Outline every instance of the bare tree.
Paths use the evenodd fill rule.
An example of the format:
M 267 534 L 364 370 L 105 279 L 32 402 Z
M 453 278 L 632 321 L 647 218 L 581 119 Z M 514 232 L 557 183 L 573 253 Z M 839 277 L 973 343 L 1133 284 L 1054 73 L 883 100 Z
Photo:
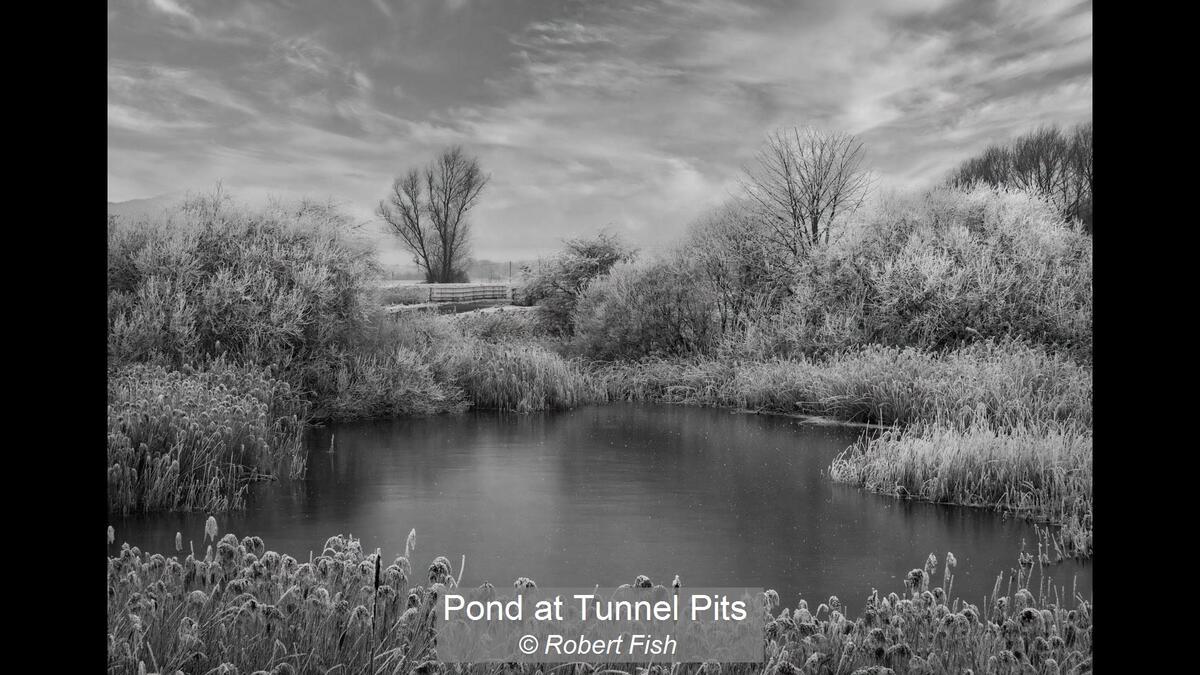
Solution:
M 1075 215 L 1083 224 L 1086 232 L 1091 233 L 1093 225 L 1093 197 L 1094 193 L 1093 172 L 1093 122 L 1089 122 L 1076 126 L 1072 135 L 1069 159 L 1075 187 L 1073 209 Z
M 482 171 L 476 158 L 466 156 L 461 147 L 455 146 L 443 151 L 439 157 L 422 170 L 412 169 L 394 181 L 390 195 L 380 203 L 377 212 L 414 256 L 414 261 L 426 274 L 427 281 L 440 284 L 464 278 L 469 252 L 470 224 L 466 215 L 476 204 L 489 179 Z
M 863 144 L 852 135 L 841 132 L 824 133 L 812 128 L 792 128 L 772 133 L 743 180 L 744 189 L 771 228 L 775 242 L 796 257 L 823 241 L 828 242 L 830 229 L 837 217 L 853 212 L 862 204 L 870 188 L 870 174 L 863 166 Z
M 1042 127 L 1015 140 L 1009 150 L 1011 182 L 1021 189 L 1045 195 L 1058 205 L 1064 204 L 1069 187 L 1067 160 L 1069 152 L 1069 143 L 1058 127 Z
M 986 148 L 981 154 L 966 161 L 959 168 L 955 178 L 950 182 L 960 185 L 964 185 L 974 181 L 981 181 L 990 185 L 998 185 L 1007 181 L 1011 173 L 1010 162 L 1010 155 L 1006 148 L 993 145 Z

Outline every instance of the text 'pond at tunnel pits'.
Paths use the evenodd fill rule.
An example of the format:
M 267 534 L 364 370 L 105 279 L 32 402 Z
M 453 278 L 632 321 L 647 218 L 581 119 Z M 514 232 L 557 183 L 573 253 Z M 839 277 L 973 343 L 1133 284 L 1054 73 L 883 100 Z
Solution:
M 246 510 L 216 515 L 222 533 L 262 536 L 268 548 L 305 561 L 333 534 L 353 534 L 369 553 L 382 547 L 385 565 L 402 553 L 409 530 L 417 529 L 413 584 L 424 581 L 424 571 L 435 556 L 446 555 L 458 576 L 462 555 L 467 556 L 463 586 L 506 585 L 525 575 L 544 587 L 617 586 L 643 574 L 667 586 L 677 573 L 685 586 L 751 586 L 777 589 L 786 607 L 794 607 L 799 593 L 814 606 L 832 595 L 859 609 L 872 588 L 903 594 L 903 577 L 934 553 L 940 562 L 933 583 L 940 586 L 946 551 L 958 558 L 952 594 L 976 605 L 991 593 L 997 574 L 1013 572 L 1022 543 L 1036 555 L 1037 540 L 1033 524 L 988 510 L 900 500 L 830 481 L 829 462 L 864 433 L 862 428 L 808 424 L 793 418 L 735 413 L 720 409 L 664 405 L 616 404 L 555 413 L 520 415 L 491 413 L 331 425 L 310 431 L 308 472 L 304 480 L 267 482 L 254 487 Z M 177 531 L 203 555 L 204 513 L 112 517 L 118 540 L 166 555 L 174 551 Z M 1057 587 L 1092 597 L 1091 562 L 1069 561 L 1043 569 Z

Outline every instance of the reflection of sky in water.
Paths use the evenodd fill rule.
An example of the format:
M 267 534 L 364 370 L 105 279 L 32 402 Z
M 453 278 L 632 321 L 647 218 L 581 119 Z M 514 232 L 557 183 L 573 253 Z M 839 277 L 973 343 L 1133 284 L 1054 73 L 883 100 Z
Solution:
M 831 482 L 826 475 L 831 459 L 856 439 L 859 429 L 807 426 L 786 418 L 738 414 L 722 410 L 667 406 L 613 405 L 545 415 L 474 415 L 340 425 L 311 432 L 309 474 L 304 481 L 268 483 L 256 489 L 245 512 L 218 516 L 222 532 L 261 536 L 270 548 L 307 561 L 331 534 L 354 534 L 369 552 L 380 546 L 388 560 L 401 553 L 410 528 L 418 532 L 414 568 L 423 569 L 436 555 L 446 555 L 456 567 L 466 554 L 466 585 L 509 584 L 519 576 L 530 576 L 542 586 L 620 585 L 644 573 L 657 583 L 669 583 L 675 574 L 694 586 L 759 586 L 777 589 L 787 606 L 794 606 L 797 593 L 816 601 L 834 594 L 856 607 L 871 590 L 903 592 L 903 576 L 933 552 L 941 562 L 949 550 L 958 558 L 954 592 L 977 605 L 991 590 L 997 574 L 1013 569 L 1022 538 L 1036 552 L 1033 526 L 988 511 L 900 501 Z M 114 521 L 119 539 L 151 551 L 172 552 L 177 529 L 202 546 L 204 514 L 162 514 Z M 1092 568 L 1071 563 L 1045 568 L 1058 584 L 1091 596 Z M 327 454 L 331 431 L 336 431 L 336 453 Z

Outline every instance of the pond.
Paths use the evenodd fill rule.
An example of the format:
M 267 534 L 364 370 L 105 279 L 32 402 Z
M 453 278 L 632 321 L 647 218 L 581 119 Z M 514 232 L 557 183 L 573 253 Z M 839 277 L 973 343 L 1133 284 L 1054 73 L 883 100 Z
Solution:
M 829 461 L 859 437 L 860 428 L 808 424 L 796 419 L 683 406 L 618 404 L 554 413 L 522 415 L 475 413 L 452 417 L 338 424 L 312 430 L 307 478 L 256 485 L 245 511 L 217 516 L 221 533 L 262 536 L 268 548 L 304 560 L 320 554 L 326 537 L 340 533 L 361 538 L 365 550 L 384 549 L 385 564 L 401 553 L 409 530 L 418 531 L 414 567 L 422 571 L 437 554 L 450 558 L 457 574 L 462 555 L 466 556 L 464 585 L 507 585 L 524 575 L 544 587 L 630 584 L 639 573 L 667 586 L 677 573 L 686 586 L 758 586 L 777 589 L 786 606 L 794 608 L 798 593 L 814 607 L 833 594 L 857 610 L 871 590 L 903 593 L 903 576 L 935 552 L 941 564 L 949 550 L 958 558 L 953 593 L 979 605 L 998 575 L 1013 570 L 1023 541 L 1036 554 L 1036 536 L 1031 524 L 985 510 L 902 501 L 829 481 Z M 113 517 L 118 538 L 151 552 L 172 553 L 176 530 L 202 550 L 204 513 Z M 1056 585 L 1092 598 L 1092 565 L 1072 562 L 1044 568 Z

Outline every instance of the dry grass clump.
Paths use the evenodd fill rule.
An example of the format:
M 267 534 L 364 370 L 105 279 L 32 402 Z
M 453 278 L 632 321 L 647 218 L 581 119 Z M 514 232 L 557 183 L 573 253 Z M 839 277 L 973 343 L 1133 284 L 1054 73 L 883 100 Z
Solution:
M 123 545 L 116 556 L 107 558 L 108 672 L 239 672 L 306 673 L 311 672 L 440 673 L 452 667 L 438 662 L 434 649 L 436 605 L 440 594 L 460 584 L 447 557 L 434 558 L 426 573 L 413 571 L 411 547 L 385 567 L 381 551 L 366 555 L 358 539 L 331 536 L 320 555 L 305 562 L 268 550 L 260 538 L 226 535 L 201 557 L 191 553 L 182 561 Z M 803 599 L 794 610 L 781 609 L 777 592 L 764 593 L 764 663 L 755 664 L 678 664 L 674 665 L 578 664 L 586 672 L 658 674 L 709 673 L 914 673 L 1090 673 L 1093 653 L 1092 605 L 1042 581 L 1033 584 L 1033 564 L 1023 564 L 1005 588 L 1002 574 L 982 608 L 953 596 L 955 557 L 948 553 L 940 575 L 935 555 L 906 575 L 903 592 L 871 593 L 857 617 L 834 596 L 812 611 Z M 539 664 L 509 664 L 504 671 L 529 675 L 545 669 Z M 495 665 L 462 664 L 460 672 L 491 672 Z M 533 587 L 532 581 L 522 577 L 515 584 Z
M 241 507 L 247 487 L 252 481 L 277 474 L 302 476 L 307 458 L 300 443 L 307 403 L 289 386 L 262 369 L 232 366 L 219 359 L 206 371 L 168 371 L 161 367 L 141 364 L 122 367 L 110 372 L 108 380 L 108 509 L 124 513 L 157 510 L 204 509 L 218 511 Z
M 318 397 L 314 415 L 322 419 L 343 420 L 361 418 L 384 418 L 431 415 L 449 412 L 460 412 L 467 407 L 462 391 L 442 372 L 438 362 L 445 358 L 427 349 L 415 348 L 400 342 L 391 344 L 379 343 L 372 346 L 334 351 L 327 360 L 310 371 L 310 379 L 322 394 Z
M 381 418 L 430 415 L 451 412 L 461 412 L 470 407 L 467 395 L 455 380 L 458 372 L 457 355 L 474 342 L 463 335 L 447 317 L 421 313 L 387 318 L 378 313 L 345 349 L 335 351 L 330 358 L 310 370 L 310 379 L 321 393 L 314 414 L 323 419 Z
M 987 340 L 942 353 L 875 345 L 837 353 L 818 361 L 767 362 L 739 370 L 731 387 L 738 404 L 751 409 L 790 410 L 854 421 L 887 424 L 907 424 L 935 420 L 952 420 L 960 424 L 983 420 L 1005 429 L 1022 425 L 1071 424 L 1090 428 L 1092 412 L 1092 370 L 1063 356 L 1012 339 L 998 342 Z
M 729 386 L 741 365 L 730 361 L 711 359 L 685 360 L 647 359 L 638 362 L 618 361 L 596 364 L 593 369 L 593 376 L 603 388 L 609 400 L 645 401 L 697 405 L 728 406 L 733 407 L 737 405 L 729 395 Z
M 1062 526 L 1062 542 L 1069 556 L 1088 556 L 1092 554 L 1093 468 L 1093 438 L 1091 430 L 1042 428 L 1001 431 L 981 422 L 962 429 L 933 424 L 901 431 L 896 428 L 845 451 L 831 464 L 831 478 L 884 494 L 922 499 L 934 502 L 992 508 L 1012 512 L 1023 517 Z
M 466 337 L 481 340 L 485 342 L 530 342 L 548 338 L 548 329 L 538 311 L 532 308 L 514 306 L 500 308 L 495 310 L 451 315 L 447 317 Z
M 723 360 L 616 362 L 598 367 L 595 374 L 611 398 L 738 407 L 766 411 L 820 415 L 848 421 L 903 425 L 942 419 L 963 425 L 982 420 L 1001 428 L 1050 424 L 1090 428 L 1092 412 L 1092 369 L 1036 346 L 1010 340 L 995 342 L 989 340 L 942 353 L 875 345 L 834 353 L 827 357 L 747 362 Z
M 319 398 L 316 413 L 321 418 L 390 417 L 460 412 L 468 408 L 525 412 L 561 409 L 604 399 L 580 365 L 517 335 L 528 330 L 526 322 L 537 321 L 528 310 L 516 318 L 491 318 L 510 314 L 506 312 L 491 312 L 472 319 L 428 314 L 407 315 L 393 320 L 373 321 L 344 352 L 338 352 L 310 372 L 310 379 L 324 395 Z

